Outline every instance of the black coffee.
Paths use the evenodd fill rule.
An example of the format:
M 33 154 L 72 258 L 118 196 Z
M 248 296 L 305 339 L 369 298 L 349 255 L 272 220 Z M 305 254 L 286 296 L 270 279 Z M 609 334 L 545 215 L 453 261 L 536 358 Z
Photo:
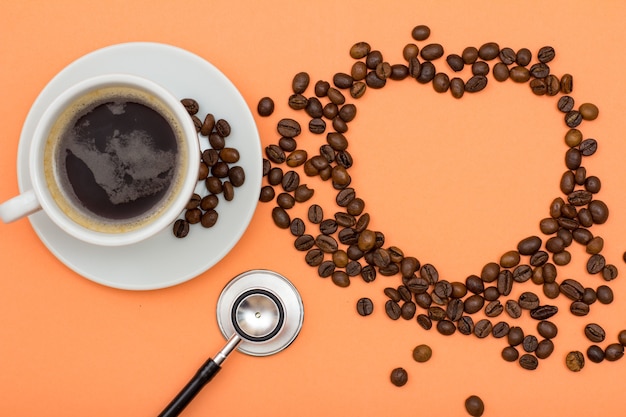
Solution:
M 156 104 L 149 94 L 126 87 L 110 87 L 80 98 L 61 116 L 52 129 L 47 143 L 46 174 L 55 199 L 67 214 L 83 225 L 103 232 L 124 231 L 139 227 L 167 206 L 172 194 L 171 190 L 177 186 L 184 163 L 179 155 L 180 129 L 163 105 Z

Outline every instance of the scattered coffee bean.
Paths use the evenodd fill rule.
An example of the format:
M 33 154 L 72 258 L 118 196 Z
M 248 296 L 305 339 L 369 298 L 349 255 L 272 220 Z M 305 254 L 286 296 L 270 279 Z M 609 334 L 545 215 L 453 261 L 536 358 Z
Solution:
M 484 404 L 481 398 L 475 395 L 470 395 L 465 401 L 465 406 L 466 410 L 470 416 L 475 417 L 479 417 L 483 415 L 484 411 Z
M 421 363 L 426 362 L 432 357 L 432 350 L 429 345 L 421 344 L 414 348 L 412 355 L 414 360 Z
M 390 378 L 392 384 L 398 387 L 402 387 L 403 386 L 407 383 L 408 379 L 408 374 L 406 370 L 402 368 L 399 367 L 392 370 Z
M 372 300 L 366 297 L 362 297 L 364 298 L 360 298 L 357 302 L 357 311 L 359 315 L 363 316 L 367 316 L 373 313 L 373 310 L 374 306 Z
M 572 351 L 567 354 L 565 361 L 566 361 L 566 365 L 568 369 L 574 372 L 578 372 L 582 370 L 585 364 L 584 355 L 579 351 Z

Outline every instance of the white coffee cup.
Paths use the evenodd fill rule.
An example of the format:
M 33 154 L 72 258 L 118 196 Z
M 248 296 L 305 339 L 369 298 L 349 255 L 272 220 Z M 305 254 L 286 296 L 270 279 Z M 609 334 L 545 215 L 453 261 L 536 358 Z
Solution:
M 185 208 L 197 184 L 200 159 L 199 145 L 194 123 L 179 99 L 159 84 L 138 76 L 127 74 L 108 74 L 87 79 L 72 86 L 56 97 L 38 121 L 32 139 L 28 163 L 32 188 L 0 205 L 0 217 L 6 224 L 42 210 L 65 232 L 80 240 L 93 244 L 107 246 L 127 245 L 149 238 L 172 224 Z M 157 112 L 160 117 L 131 128 L 126 125 L 147 115 L 153 117 Z M 124 120 L 124 128 L 109 123 L 108 117 Z M 168 144 L 159 146 L 161 139 Z

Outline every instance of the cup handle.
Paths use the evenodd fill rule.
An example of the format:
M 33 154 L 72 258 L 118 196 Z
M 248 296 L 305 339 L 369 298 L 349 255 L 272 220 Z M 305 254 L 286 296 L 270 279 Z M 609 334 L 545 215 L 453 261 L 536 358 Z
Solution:
M 22 194 L 12 198 L 0 205 L 0 218 L 5 223 L 9 223 L 34 213 L 42 209 L 33 189 Z

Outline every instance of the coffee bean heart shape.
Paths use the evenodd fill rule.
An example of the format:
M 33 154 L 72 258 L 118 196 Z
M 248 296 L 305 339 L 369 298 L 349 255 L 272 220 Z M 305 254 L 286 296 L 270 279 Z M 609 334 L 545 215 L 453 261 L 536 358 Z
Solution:
M 300 72 L 291 79 L 293 93 L 287 100 L 290 109 L 305 112 L 310 121 L 306 130 L 294 118 L 283 118 L 277 123 L 278 141 L 266 147 L 263 165 L 264 182 L 259 201 L 276 204 L 271 213 L 276 227 L 290 230 L 296 249 L 303 252 L 306 264 L 317 269 L 318 276 L 329 277 L 338 287 L 347 287 L 356 276 L 370 283 L 379 275 L 399 277 L 397 285 L 386 287 L 385 313 L 393 320 L 417 318 L 417 324 L 426 329 L 434 327 L 444 336 L 457 332 L 482 338 L 492 335 L 507 341 L 502 357 L 509 361 L 518 361 L 522 368 L 532 370 L 554 350 L 551 318 L 558 313 L 558 307 L 544 300 L 563 296 L 570 300 L 570 313 L 576 316 L 586 315 L 595 301 L 606 304 L 612 301 L 613 293 L 605 283 L 592 290 L 573 279 L 559 280 L 559 268 L 571 262 L 571 253 L 566 249 L 572 244 L 584 245 L 588 254 L 587 272 L 609 282 L 619 274 L 616 266 L 608 263 L 602 254 L 604 240 L 590 232 L 594 225 L 606 223 L 609 213 L 607 205 L 596 197 L 601 187 L 600 179 L 585 172 L 583 160 L 597 152 L 597 140 L 584 137 L 579 125 L 598 118 L 598 108 L 589 102 L 576 106 L 572 96 L 573 78 L 569 73 L 559 76 L 551 73 L 549 64 L 556 56 L 553 46 L 541 47 L 535 55 L 526 47 L 517 51 L 494 42 L 466 48 L 459 54 L 448 54 L 444 60 L 453 73 L 471 65 L 472 76 L 464 80 L 437 68 L 444 55 L 443 45 L 427 42 L 431 29 L 419 24 L 411 33 L 414 41 L 403 47 L 404 62 L 393 64 L 386 62 L 381 51 L 373 50 L 368 42 L 357 42 L 348 50 L 354 62 L 349 71 L 334 73 L 331 82 L 320 80 L 313 85 L 314 95 L 307 94 L 312 80 L 307 72 Z M 505 251 L 499 260 L 486 263 L 480 272 L 467 278 L 465 282 L 450 282 L 440 278 L 436 266 L 424 264 L 398 247 L 387 244 L 384 232 L 369 229 L 370 219 L 365 202 L 351 185 L 350 168 L 357 162 L 348 151 L 348 125 L 356 119 L 357 107 L 352 103 L 371 91 L 407 79 L 415 79 L 422 85 L 430 84 L 437 94 L 450 94 L 458 100 L 466 94 L 476 94 L 495 83 L 511 82 L 528 85 L 534 95 L 553 97 L 567 127 L 564 138 L 568 147 L 564 157 L 566 169 L 560 180 L 560 192 L 547 208 L 547 216 L 539 224 L 543 236 L 522 236 L 516 248 Z M 317 177 L 331 185 L 336 192 L 336 213 L 328 217 L 320 205 L 309 203 L 315 191 L 301 180 L 307 177 Z M 539 338 L 529 333 L 517 341 L 514 322 L 525 311 L 543 325 L 538 327 Z M 313 156 L 297 144 L 306 131 L 314 136 L 325 134 L 326 141 Z M 513 287 L 530 281 L 543 291 L 541 297 L 528 290 L 517 299 L 509 298 Z M 269 96 L 259 100 L 258 113 L 265 118 L 274 112 L 274 102 Z M 292 217 L 289 212 L 298 204 L 309 204 L 306 218 Z M 502 321 L 494 325 L 491 320 L 505 311 L 512 324 Z M 307 233 L 307 224 L 319 226 L 319 233 Z M 474 322 L 472 315 L 479 312 L 487 317 Z M 524 353 L 519 355 L 517 345 L 523 345 Z

